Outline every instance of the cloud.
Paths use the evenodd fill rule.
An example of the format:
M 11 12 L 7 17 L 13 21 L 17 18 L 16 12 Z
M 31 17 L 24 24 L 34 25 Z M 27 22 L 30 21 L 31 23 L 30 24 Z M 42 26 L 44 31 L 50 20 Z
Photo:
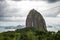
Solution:
M 5 0 L 8 1 L 49 1 L 47 2 L 51 3 L 55 2 L 60 1 L 60 0 Z M 6 1 L 4 0 L 0 0 L 1 1 Z
M 0 0 L 0 1 L 4 1 L 5 0 Z
M 33 2 L 30 3 L 30 2 L 14 2 L 14 1 L 9 1 L 5 3 L 4 1 L 3 3 L 1 2 L 1 7 L 0 8 L 1 8 L 0 10 L 1 10 L 0 17 L 12 17 L 12 16 L 20 16 L 21 18 L 22 16 L 26 16 L 28 12 L 30 11 L 30 9 L 34 8 L 34 7 L 39 7 L 39 4 L 40 2 L 38 2 L 37 5 L 35 1 L 34 3 Z M 44 7 L 39 9 L 43 9 Z M 43 5 L 40 5 L 40 6 L 43 6 Z M 41 2 L 42 4 L 44 4 Z M 32 3 L 33 3 L 33 4 Z M 45 5 L 44 5 L 45 6 Z
M 5 12 L 5 10 L 7 7 L 8 6 L 5 1 L 0 1 L 0 17 L 3 16 L 4 16 Z
M 46 0 L 50 3 L 53 3 L 58 1 L 60 0 Z
M 60 0 L 11 0 L 14 1 L 48 1 L 49 3 L 53 3 L 58 1 Z
M 12 22 L 14 21 L 15 22 L 17 21 L 18 22 L 18 21 L 24 21 L 24 19 L 21 19 L 22 17 L 26 17 L 29 12 L 32 8 L 35 8 L 38 11 L 39 10 L 39 12 L 41 12 L 41 10 L 46 10 L 46 11 L 42 11 L 42 13 L 41 13 L 45 17 L 46 16 L 46 17 L 56 17 L 59 14 L 58 12 L 60 12 L 59 10 L 60 10 L 60 7 L 57 8 L 54 8 L 50 10 L 50 9 L 49 10 L 46 10 L 46 8 L 49 8 L 53 6 L 55 6 L 59 4 L 53 4 L 54 5 L 48 4 L 44 2 L 15 2 L 16 1 L 0 2 L 0 7 L 1 9 L 0 9 L 0 16 L 1 18 L 0 18 L 0 21 L 6 21 L 7 22 L 7 21 L 10 21 L 11 22 L 12 21 Z M 48 5 L 47 7 L 46 5 Z M 48 6 L 50 6 L 48 7 Z M 9 18 L 9 17 L 11 17 Z M 45 5 L 44 5 L 45 4 Z M 53 12 L 52 11 L 53 11 Z M 43 13 L 43 14 L 42 13 Z M 6 18 L 5 18 L 6 17 Z
M 40 12 L 43 16 L 46 17 L 45 19 L 47 24 L 55 24 L 55 23 L 60 23 L 60 18 L 57 17 L 60 17 L 60 7 L 52 8 L 56 6 L 59 6 L 60 5 L 60 2 L 58 3 L 57 1 L 56 3 L 51 3 L 51 4 L 50 3 L 46 3 L 44 1 L 43 2 L 27 2 L 27 1 L 24 2 L 24 1 L 22 2 L 22 1 L 18 1 L 17 3 L 16 1 L 8 1 L 6 2 L 6 1 L 0 1 L 0 22 L 1 24 L 0 25 L 4 26 L 3 25 L 16 25 L 16 24 L 24 24 L 26 20 L 26 18 L 25 18 L 31 9 L 33 8 L 35 8 L 37 11 Z M 15 22 L 16 24 L 13 23 L 7 23 L 7 22 Z M 49 9 L 48 11 L 47 9 Z M 44 9 L 45 11 L 43 11 Z M 49 17 L 51 17 L 50 19 Z M 16 23 L 19 22 L 19 23 Z M 51 9 L 50 9 L 51 8 Z M 41 12 L 42 11 L 42 12 Z M 47 17 L 48 17 L 48 18 Z M 47 19 L 46 19 L 47 18 Z M 4 22 L 5 22 L 5 23 Z
M 14 5 L 10 5 L 8 2 L 4 1 L 0 1 L 0 17 L 6 17 L 17 16 L 21 16 L 19 15 L 20 9 L 16 6 L 15 8 Z
M 60 17 L 60 13 L 56 16 L 59 17 Z
M 44 12 L 42 11 L 43 15 L 47 17 L 56 17 L 56 15 L 58 15 L 59 13 L 58 12 L 60 12 L 59 10 L 60 10 L 60 7 L 57 7 L 57 8 L 52 8 L 51 9 L 49 7 L 55 6 L 58 5 L 60 3 L 54 4 L 52 5 L 52 4 L 46 4 L 42 2 L 42 3 L 39 2 L 39 3 L 35 2 L 33 3 L 32 1 L 31 3 L 28 2 L 13 2 L 11 1 L 11 2 L 0 2 L 0 17 L 12 17 L 13 16 L 17 17 L 17 16 L 22 17 L 22 16 L 27 16 L 28 13 L 29 13 L 30 9 L 35 8 L 36 10 L 39 10 L 39 13 L 41 10 L 45 10 Z M 45 10 L 46 8 L 49 8 L 49 10 Z M 45 4 L 44 6 L 43 4 Z M 48 5 L 47 7 L 46 5 Z M 31 4 L 31 5 L 28 5 Z M 50 6 L 48 7 L 48 6 Z M 42 4 L 42 5 L 41 4 Z M 52 12 L 53 11 L 53 12 Z
M 21 0 L 0 0 L 1 1 L 23 1 Z
M 11 0 L 14 1 L 23 1 L 21 0 Z
M 49 17 L 58 17 L 56 16 L 60 14 L 60 6 L 56 6 L 58 7 L 55 7 L 48 9 L 43 12 L 42 12 L 44 16 Z
M 49 25 L 49 24 L 52 25 L 56 24 L 60 24 L 60 18 L 56 17 L 45 17 L 46 24 Z
M 0 22 L 24 22 L 26 18 L 27 17 L 0 17 Z

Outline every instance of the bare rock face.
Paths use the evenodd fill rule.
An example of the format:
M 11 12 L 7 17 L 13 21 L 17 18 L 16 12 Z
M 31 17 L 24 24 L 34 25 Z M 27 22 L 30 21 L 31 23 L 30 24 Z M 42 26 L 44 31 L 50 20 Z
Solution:
M 45 21 L 41 14 L 35 10 L 33 8 L 29 13 L 26 20 L 26 27 L 34 27 L 38 28 L 42 30 L 46 30 L 46 26 Z

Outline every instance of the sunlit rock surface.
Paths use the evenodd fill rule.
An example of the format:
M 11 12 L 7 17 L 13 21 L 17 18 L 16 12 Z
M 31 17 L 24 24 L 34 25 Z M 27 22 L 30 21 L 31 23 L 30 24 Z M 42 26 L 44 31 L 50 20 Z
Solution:
M 41 14 L 35 10 L 33 8 L 29 13 L 26 20 L 26 27 L 34 27 L 38 28 L 42 30 L 46 30 L 46 26 L 45 21 Z

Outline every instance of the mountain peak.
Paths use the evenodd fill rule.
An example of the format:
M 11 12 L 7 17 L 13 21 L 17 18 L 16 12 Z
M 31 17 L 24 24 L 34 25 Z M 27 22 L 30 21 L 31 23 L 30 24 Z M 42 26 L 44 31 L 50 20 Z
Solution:
M 38 28 L 42 30 L 46 30 L 46 26 L 45 21 L 43 17 L 39 12 L 34 9 L 30 10 L 30 11 L 27 17 L 26 22 L 26 27 L 33 27 Z

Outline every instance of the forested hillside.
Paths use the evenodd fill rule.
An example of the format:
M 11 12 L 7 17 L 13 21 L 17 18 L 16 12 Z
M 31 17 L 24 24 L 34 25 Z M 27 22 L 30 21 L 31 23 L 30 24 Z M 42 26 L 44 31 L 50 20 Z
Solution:
M 42 31 L 36 28 L 25 28 L 21 29 L 17 29 L 16 31 L 12 31 L 0 33 L 0 40 L 60 40 L 60 31 L 56 32 L 52 32 Z

